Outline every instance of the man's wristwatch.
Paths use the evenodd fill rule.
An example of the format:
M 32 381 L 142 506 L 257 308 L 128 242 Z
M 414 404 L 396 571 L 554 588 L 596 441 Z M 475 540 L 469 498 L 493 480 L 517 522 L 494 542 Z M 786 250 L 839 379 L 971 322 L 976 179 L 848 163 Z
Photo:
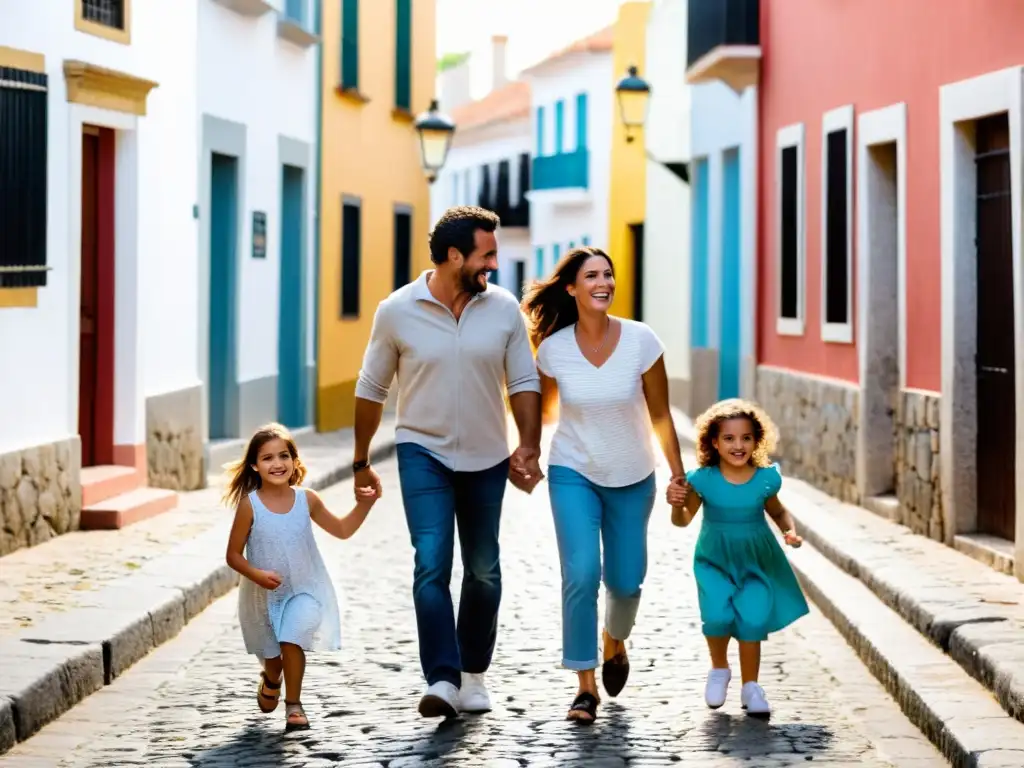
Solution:
M 358 472 L 369 467 L 370 463 L 368 459 L 353 462 L 352 467 L 353 473 Z

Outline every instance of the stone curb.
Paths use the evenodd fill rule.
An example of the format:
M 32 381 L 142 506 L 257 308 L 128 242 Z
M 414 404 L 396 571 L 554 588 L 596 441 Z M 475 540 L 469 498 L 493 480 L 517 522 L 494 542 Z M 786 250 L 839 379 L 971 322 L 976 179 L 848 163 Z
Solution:
M 806 593 L 849 643 L 872 673 L 893 697 L 906 715 L 954 766 L 976 768 L 1014 768 L 1024 765 L 1024 725 L 1006 713 L 981 684 L 973 679 L 956 663 L 878 599 L 865 585 L 833 564 L 827 557 L 806 544 L 789 558 Z
M 905 569 L 893 568 L 893 560 L 873 562 L 857 551 L 855 537 L 826 536 L 816 523 L 813 502 L 792 491 L 783 491 L 785 500 L 803 538 L 836 566 L 865 585 L 874 595 L 932 643 L 946 653 L 970 675 L 991 691 L 1008 714 L 1024 723 L 1024 644 L 1021 625 L 1011 620 L 996 604 L 986 604 L 968 595 L 959 595 L 954 586 Z M 921 596 L 922 592 L 933 594 L 932 600 Z
M 4 661 L 4 672 L 0 679 L 0 756 L 72 708 L 78 703 L 115 679 L 153 649 L 175 637 L 190 620 L 237 585 L 239 576 L 224 563 L 224 547 L 231 520 L 227 518 L 220 524 L 143 565 L 136 573 L 113 583 L 98 591 L 88 606 L 52 616 L 16 637 L 0 639 L 0 656 Z M 318 491 L 351 477 L 351 467 L 346 461 L 314 474 L 304 485 Z M 395 454 L 394 438 L 381 442 L 371 455 L 371 461 L 381 461 Z

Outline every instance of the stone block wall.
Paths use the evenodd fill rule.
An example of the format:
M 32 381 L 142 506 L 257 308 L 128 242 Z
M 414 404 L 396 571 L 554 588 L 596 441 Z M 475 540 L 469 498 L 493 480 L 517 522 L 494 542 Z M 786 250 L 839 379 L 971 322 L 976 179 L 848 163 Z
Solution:
M 201 386 L 189 389 L 148 398 L 146 402 L 146 413 L 148 481 L 149 486 L 179 491 L 193 490 L 205 487 L 206 483 L 203 440 L 201 426 L 202 413 Z
M 856 458 L 858 427 L 859 392 L 855 385 L 843 382 L 760 365 L 757 371 L 756 386 L 756 400 L 774 420 L 779 430 L 779 443 L 776 454 L 784 475 L 790 475 L 806 481 L 840 500 L 855 503 L 859 501 L 856 479 Z
M 894 421 L 896 446 L 895 475 L 900 518 L 897 522 L 907 526 L 914 532 L 939 541 L 943 541 L 944 531 L 941 486 L 940 482 L 939 417 L 940 397 L 933 393 L 905 389 L 898 396 Z
M 23 547 L 36 545 L 79 527 L 82 495 L 80 475 L 81 461 L 80 439 L 76 436 L 66 440 L 0 455 L 0 557 Z

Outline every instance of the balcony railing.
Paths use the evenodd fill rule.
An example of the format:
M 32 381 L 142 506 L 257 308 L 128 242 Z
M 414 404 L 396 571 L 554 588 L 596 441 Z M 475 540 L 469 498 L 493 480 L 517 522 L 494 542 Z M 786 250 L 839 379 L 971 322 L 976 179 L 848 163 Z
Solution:
M 687 81 L 692 84 L 714 80 L 722 80 L 738 91 L 757 82 L 760 57 L 759 0 L 690 0 L 688 14 Z
M 503 227 L 528 227 L 530 222 L 529 213 L 529 202 L 526 195 L 530 188 L 530 160 L 528 154 L 522 154 L 518 160 L 518 190 L 517 203 L 512 204 L 511 161 L 503 160 L 496 165 L 486 165 L 481 168 L 482 175 L 478 195 L 478 205 L 497 214 L 500 218 Z
M 589 153 L 586 149 L 573 152 L 533 158 L 532 189 L 537 190 L 548 190 L 573 188 L 584 189 L 589 188 Z

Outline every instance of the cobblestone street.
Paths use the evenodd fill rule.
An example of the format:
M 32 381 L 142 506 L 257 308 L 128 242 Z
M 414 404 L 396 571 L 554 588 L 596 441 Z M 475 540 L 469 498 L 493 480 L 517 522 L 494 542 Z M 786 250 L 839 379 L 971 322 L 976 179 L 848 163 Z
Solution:
M 443 725 L 417 717 L 416 704 L 421 688 L 411 597 L 412 554 L 401 508 L 395 463 L 380 466 L 386 493 L 361 532 L 345 543 L 319 535 L 324 554 L 341 590 L 344 650 L 338 655 L 311 655 L 303 697 L 313 730 L 285 736 L 283 708 L 264 716 L 254 706 L 258 664 L 244 653 L 235 620 L 235 592 L 226 596 L 121 677 L 5 756 L 4 766 L 209 766 L 487 766 L 649 766 L 681 764 L 705 768 L 746 765 L 762 768 L 806 764 L 916 768 L 948 764 L 902 714 L 818 610 L 765 645 L 761 680 L 775 709 L 770 724 L 744 717 L 739 705 L 738 668 L 726 707 L 714 714 L 702 702 L 702 687 L 708 664 L 699 624 L 690 564 L 696 529 L 672 529 L 664 502 L 657 503 L 651 529 L 650 567 L 637 627 L 629 643 L 633 670 L 628 686 L 617 700 L 605 700 L 594 728 L 577 727 L 562 720 L 574 693 L 574 676 L 560 668 L 559 570 L 545 484 L 531 498 L 509 487 L 502 525 L 504 592 L 497 652 L 489 678 L 495 711 Z M 352 493 L 348 481 L 323 493 L 332 510 L 347 511 Z

